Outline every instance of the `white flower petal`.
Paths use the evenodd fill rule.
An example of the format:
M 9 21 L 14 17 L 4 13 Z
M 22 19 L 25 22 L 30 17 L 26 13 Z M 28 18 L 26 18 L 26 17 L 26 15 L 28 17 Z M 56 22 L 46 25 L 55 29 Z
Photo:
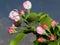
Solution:
M 26 1 L 23 3 L 23 7 L 26 9 L 31 9 L 32 5 L 30 1 Z
M 13 10 L 9 13 L 9 18 L 11 18 L 13 20 L 17 20 L 18 21 L 20 19 L 18 11 L 15 9 Z
M 36 31 L 37 31 L 38 34 L 43 34 L 44 33 L 44 29 L 40 26 L 38 26 Z

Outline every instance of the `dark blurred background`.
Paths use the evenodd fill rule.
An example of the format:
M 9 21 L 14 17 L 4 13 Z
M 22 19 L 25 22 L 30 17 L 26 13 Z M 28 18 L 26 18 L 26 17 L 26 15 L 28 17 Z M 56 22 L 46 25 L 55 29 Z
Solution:
M 19 9 L 17 10 L 23 9 L 22 3 L 27 0 L 0 0 L 0 45 L 9 45 L 10 40 L 13 38 L 14 38 L 15 35 L 9 35 L 7 31 L 9 26 L 12 26 L 10 25 L 14 22 L 11 20 L 10 20 L 8 16 L 9 16 L 9 12 L 14 9 Z M 60 23 L 60 18 L 59 20 L 60 16 L 60 0 L 29 0 L 31 1 L 33 6 L 32 7 L 31 12 L 37 12 L 35 13 L 44 12 L 48 14 L 50 15 L 48 16 L 50 16 L 58 22 Z M 32 42 L 35 38 L 35 36 L 31 33 L 29 34 L 23 39 L 22 40 L 20 44 L 18 45 L 33 45 L 33 42 Z

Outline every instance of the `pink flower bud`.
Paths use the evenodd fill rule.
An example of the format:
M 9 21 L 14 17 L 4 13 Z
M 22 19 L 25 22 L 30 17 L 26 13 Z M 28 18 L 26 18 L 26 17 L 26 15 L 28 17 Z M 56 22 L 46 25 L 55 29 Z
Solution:
M 51 41 L 55 40 L 55 36 L 53 35 L 51 35 L 50 38 L 50 40 L 53 40 Z
M 48 25 L 46 24 L 45 23 L 42 27 L 45 29 Z
M 13 33 L 14 29 L 13 27 L 9 27 L 8 29 L 8 33 L 11 34 Z
M 43 38 L 41 37 L 39 38 L 38 39 L 39 42 L 43 42 Z
M 39 34 L 43 34 L 45 30 L 40 26 L 38 26 L 36 30 L 37 33 Z
M 23 7 L 26 9 L 31 9 L 32 5 L 30 1 L 26 1 L 23 3 Z
M 20 10 L 20 14 L 24 14 L 24 10 Z
M 21 26 L 20 25 L 20 23 L 18 22 L 14 22 L 14 25 L 17 27 Z
M 12 10 L 9 14 L 9 18 L 10 18 L 15 21 L 18 21 L 20 19 L 18 11 L 15 9 L 16 10 Z
M 55 26 L 57 24 L 55 20 L 52 20 L 51 23 L 52 26 Z

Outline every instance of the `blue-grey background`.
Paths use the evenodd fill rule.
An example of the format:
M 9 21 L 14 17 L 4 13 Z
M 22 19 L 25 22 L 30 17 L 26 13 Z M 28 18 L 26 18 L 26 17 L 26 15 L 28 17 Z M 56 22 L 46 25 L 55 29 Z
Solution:
M 14 9 L 19 9 L 17 10 L 23 9 L 22 3 L 27 0 L 0 0 L 0 45 L 9 45 L 10 40 L 16 35 L 9 35 L 7 32 L 9 25 L 10 27 L 13 22 L 14 21 L 10 20 L 8 16 L 9 16 L 9 12 Z M 38 12 L 36 13 L 43 12 L 48 13 L 51 17 L 60 23 L 60 0 L 29 0 L 31 1 L 33 6 L 31 10 L 31 12 Z M 22 43 L 18 45 L 33 45 L 32 41 L 34 40 L 35 36 L 33 34 L 29 34 L 20 42 Z

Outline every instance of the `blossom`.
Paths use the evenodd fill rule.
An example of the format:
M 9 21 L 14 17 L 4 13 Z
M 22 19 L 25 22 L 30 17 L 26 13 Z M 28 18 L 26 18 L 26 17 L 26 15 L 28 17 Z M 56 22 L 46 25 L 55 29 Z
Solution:
M 45 29 L 48 25 L 46 24 L 45 23 L 42 27 Z
M 8 33 L 11 34 L 18 32 L 15 30 L 15 25 L 13 23 L 12 26 L 8 28 Z
M 16 10 L 12 10 L 9 14 L 9 18 L 11 18 L 13 20 L 18 21 L 20 19 L 18 11 L 15 9 Z
M 30 1 L 26 1 L 23 3 L 23 7 L 26 9 L 31 9 L 32 5 Z
M 55 20 L 52 20 L 51 23 L 52 26 L 55 26 L 57 24 Z
M 20 14 L 24 14 L 24 10 L 20 10 Z
M 53 35 L 51 35 L 50 38 L 50 40 L 53 40 L 51 41 L 55 40 L 55 36 Z
M 9 27 L 8 29 L 8 33 L 11 34 L 14 32 L 14 28 L 13 27 Z
M 39 38 L 38 39 L 39 42 L 43 42 L 43 38 L 41 37 Z
M 43 34 L 45 30 L 40 26 L 39 25 L 36 29 L 37 33 L 39 34 Z

